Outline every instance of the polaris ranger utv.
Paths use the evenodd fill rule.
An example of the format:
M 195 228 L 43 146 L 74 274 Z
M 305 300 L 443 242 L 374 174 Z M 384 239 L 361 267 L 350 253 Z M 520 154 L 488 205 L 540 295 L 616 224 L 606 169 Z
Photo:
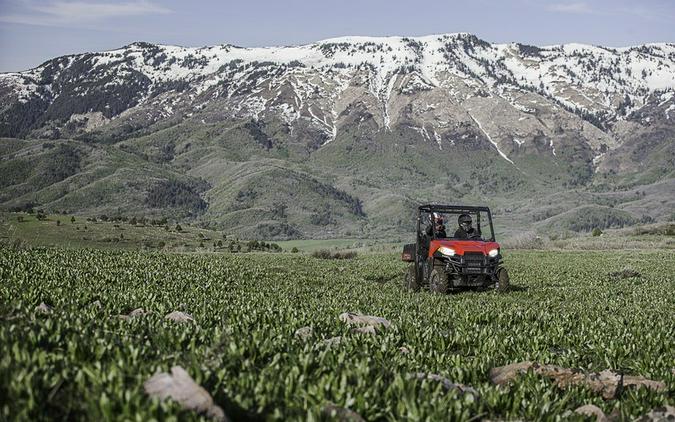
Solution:
M 424 288 L 437 293 L 446 293 L 450 289 L 469 287 L 482 288 L 492 286 L 501 291 L 508 289 L 509 279 L 507 270 L 503 267 L 499 244 L 495 242 L 494 232 L 490 210 L 486 207 L 443 205 L 423 205 L 418 207 L 416 243 L 404 246 L 402 260 L 410 263 L 405 278 L 405 287 L 414 291 Z

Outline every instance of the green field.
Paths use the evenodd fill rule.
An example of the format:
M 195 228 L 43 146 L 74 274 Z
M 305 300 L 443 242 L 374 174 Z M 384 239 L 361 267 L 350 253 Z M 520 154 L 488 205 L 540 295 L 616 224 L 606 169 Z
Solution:
M 240 245 L 239 252 L 248 252 L 248 240 L 239 238 L 224 231 L 210 230 L 187 224 L 168 223 L 163 225 L 141 224 L 132 224 L 128 221 L 94 221 L 89 217 L 55 214 L 50 214 L 40 221 L 35 214 L 0 212 L 0 244 L 18 244 L 26 246 L 42 246 L 75 249 L 90 248 L 99 249 L 158 250 L 174 252 L 229 252 L 231 243 Z M 382 252 L 400 249 L 401 242 L 385 242 L 375 239 L 328 239 L 322 240 L 307 239 L 303 240 L 273 241 L 285 251 L 290 251 L 296 248 L 300 252 L 313 252 L 321 249 L 338 250 L 351 249 Z M 176 229 L 179 224 L 181 227 L 180 231 Z M 222 246 L 217 246 L 219 240 Z
M 16 249 L 2 247 L 0 259 L 0 420 L 190 420 L 202 417 L 170 401 L 159 401 L 144 394 L 143 383 L 154 374 L 179 364 L 208 391 L 232 420 L 320 420 L 328 403 L 353 410 L 367 420 L 440 420 L 497 419 L 552 420 L 589 402 L 628 421 L 673 400 L 675 356 L 675 252 L 506 252 L 513 286 L 510 292 L 474 291 L 443 296 L 405 291 L 400 285 L 404 267 L 394 254 L 360 256 L 353 260 L 322 260 L 301 254 L 178 254 L 155 252 L 28 248 Z M 608 369 L 664 382 L 667 390 L 627 389 L 617 399 L 607 400 L 583 386 L 560 388 L 550 380 L 528 372 L 505 388 L 492 384 L 488 374 L 493 367 L 525 360 L 597 372 Z M 393 324 L 374 335 L 355 333 L 337 317 L 344 312 L 358 312 L 387 318 Z M 474 388 L 480 395 L 460 394 L 435 381 L 410 379 L 409 374 L 432 373 Z M 164 315 L 177 310 L 192 314 L 194 323 L 165 321 Z M 129 320 L 118 318 L 139 306 L 152 313 Z M 307 341 L 294 337 L 295 330 L 310 325 L 314 332 Z M 622 279 L 608 274 L 629 267 L 640 274 Z M 44 302 L 53 308 L 50 313 L 39 312 L 35 307 Z M 342 342 L 329 346 L 323 340 L 342 335 Z
M 160 225 L 149 222 L 132 224 L 128 221 L 91 221 L 93 217 L 50 214 L 40 221 L 34 213 L 0 212 L 0 244 L 39 247 L 53 247 L 79 249 L 86 248 L 102 249 L 153 250 L 168 252 L 227 253 L 234 251 L 250 252 L 249 239 L 242 239 L 226 231 L 217 231 L 182 223 L 180 232 L 175 222 Z M 675 250 L 675 223 L 669 222 L 628 228 L 607 230 L 599 238 L 589 234 L 574 234 L 570 237 L 540 236 L 528 231 L 505 238 L 497 236 L 498 241 L 507 249 L 572 250 Z M 312 253 L 319 250 L 353 250 L 362 253 L 384 253 L 400 251 L 403 244 L 414 241 L 414 233 L 390 238 L 368 238 L 304 239 L 266 242 L 278 244 L 286 253 L 296 249 L 300 252 Z

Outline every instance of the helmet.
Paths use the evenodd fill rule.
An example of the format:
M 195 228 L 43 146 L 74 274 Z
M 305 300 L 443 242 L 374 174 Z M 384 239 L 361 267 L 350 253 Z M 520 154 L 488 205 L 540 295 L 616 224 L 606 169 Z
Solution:
M 458 219 L 458 223 L 459 227 L 460 227 L 466 231 L 467 231 L 471 228 L 472 220 L 470 215 L 468 214 L 461 214 Z
M 432 214 L 432 222 L 437 225 L 439 224 L 443 224 L 444 220 L 442 215 L 440 213 L 434 212 Z

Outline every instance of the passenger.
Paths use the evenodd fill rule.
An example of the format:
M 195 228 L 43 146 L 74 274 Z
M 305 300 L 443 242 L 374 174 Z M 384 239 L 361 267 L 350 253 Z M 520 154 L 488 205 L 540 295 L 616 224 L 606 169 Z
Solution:
M 431 216 L 431 224 L 426 228 L 426 233 L 430 238 L 435 228 L 435 238 L 447 238 L 446 229 L 444 223 L 443 216 L 435 211 Z M 432 230 L 432 225 L 434 226 Z

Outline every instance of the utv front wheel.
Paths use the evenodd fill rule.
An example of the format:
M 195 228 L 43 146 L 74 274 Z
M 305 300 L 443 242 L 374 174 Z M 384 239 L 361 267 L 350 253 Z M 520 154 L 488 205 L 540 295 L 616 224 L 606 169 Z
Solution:
M 445 294 L 448 290 L 448 279 L 446 274 L 441 270 L 433 269 L 430 275 L 429 280 L 429 290 L 434 293 Z
M 419 283 L 417 282 L 415 269 L 414 265 L 410 265 L 406 271 L 404 283 L 404 287 L 410 290 L 415 292 L 419 290 Z
M 510 281 L 508 273 L 506 269 L 507 268 L 500 268 L 497 273 L 497 282 L 495 286 L 495 287 L 497 291 L 503 292 L 508 290 L 510 286 Z

